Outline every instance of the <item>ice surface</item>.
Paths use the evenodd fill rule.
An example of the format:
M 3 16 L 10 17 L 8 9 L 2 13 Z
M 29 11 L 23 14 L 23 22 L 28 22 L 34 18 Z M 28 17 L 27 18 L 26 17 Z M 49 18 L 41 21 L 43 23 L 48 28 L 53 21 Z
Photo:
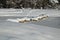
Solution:
M 0 9 L 0 12 L 3 12 L 1 13 L 0 14 L 0 40 L 60 40 L 60 10 L 43 10 L 35 9 L 37 10 L 33 9 L 33 11 L 31 8 L 32 11 L 29 16 L 38 16 L 40 14 L 45 14 L 49 15 L 49 18 L 43 21 L 32 22 L 26 23 L 16 23 L 15 21 L 17 20 L 12 20 L 15 22 L 10 22 L 5 20 L 9 19 L 8 20 L 14 19 L 21 18 L 20 16 L 26 16 L 27 14 L 28 13 L 29 13 L 30 9 L 26 9 L 25 8 L 23 13 L 17 13 L 15 9 L 9 9 L 11 10 L 8 9 Z M 6 10 L 11 11 L 9 10 L 13 11 L 13 12 L 9 13 L 10 12 L 6 12 L 8 11 Z M 14 12 L 15 12 L 16 13 L 12 13 Z M 28 10 L 28 12 L 26 11 Z M 20 10 L 20 9 L 19 8 L 19 10 Z M 50 19 L 50 17 L 51 17 L 51 18 Z
M 19 17 L 0 17 L 0 40 L 60 40 L 60 27 L 58 28 L 58 26 L 60 26 L 60 25 L 57 24 L 60 24 L 60 18 L 59 19 L 58 18 L 49 18 L 50 19 L 44 20 L 44 21 L 40 21 L 40 22 L 31 22 L 31 23 L 15 23 L 15 22 L 9 22 L 9 21 L 6 21 L 6 19 L 12 19 L 12 18 L 14 19 Z M 50 26 L 50 25 L 55 25 L 55 26 Z M 53 21 L 54 20 L 54 21 Z M 59 22 L 59 23 L 58 22 Z M 51 24 L 50 24 L 51 23 Z M 48 25 L 47 24 L 48 24 Z M 56 25 L 57 25 L 57 26 Z M 55 27 L 56 26 L 56 27 Z

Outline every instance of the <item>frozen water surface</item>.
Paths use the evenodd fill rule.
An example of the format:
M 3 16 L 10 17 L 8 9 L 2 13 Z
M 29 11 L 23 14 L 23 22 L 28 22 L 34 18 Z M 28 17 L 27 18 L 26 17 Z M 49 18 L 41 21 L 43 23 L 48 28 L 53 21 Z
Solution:
M 52 17 L 50 17 L 47 19 L 43 21 L 37 22 L 23 23 L 21 23 L 9 22 L 5 20 L 11 18 L 12 19 L 13 18 L 14 19 L 19 17 L 0 17 L 0 40 L 60 40 L 60 18 L 58 17 L 59 18 L 54 17 L 56 18 Z
M 22 18 L 18 16 L 13 16 L 15 17 L 11 16 L 3 17 L 0 16 L 0 40 L 60 40 L 60 17 L 49 17 L 48 19 L 41 21 L 35 22 L 21 23 L 11 22 L 5 20 L 10 19 Z M 53 11 L 53 13 L 54 13 L 54 12 Z

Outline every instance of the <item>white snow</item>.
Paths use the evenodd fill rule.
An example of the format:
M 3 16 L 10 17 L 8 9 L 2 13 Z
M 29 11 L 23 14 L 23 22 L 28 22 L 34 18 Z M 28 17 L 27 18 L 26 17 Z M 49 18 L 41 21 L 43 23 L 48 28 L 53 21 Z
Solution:
M 55 3 L 53 2 L 58 3 L 58 0 L 49 0 L 53 3 Z
M 17 22 L 18 24 L 18 20 L 16 19 L 7 19 L 7 21 L 13 22 Z
M 46 15 L 51 16 L 56 17 L 54 16 L 60 17 L 60 10 L 52 9 L 41 9 L 43 10 L 39 9 L 0 9 L 0 16 L 37 16 L 41 14 L 48 14 Z

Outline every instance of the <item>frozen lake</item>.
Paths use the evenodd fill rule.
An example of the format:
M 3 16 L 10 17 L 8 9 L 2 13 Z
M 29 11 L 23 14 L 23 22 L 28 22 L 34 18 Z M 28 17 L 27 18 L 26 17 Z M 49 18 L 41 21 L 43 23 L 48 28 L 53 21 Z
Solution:
M 17 17 L 13 17 L 9 16 L 11 17 L 0 17 L 0 40 L 60 40 L 60 17 L 50 17 L 47 19 L 39 22 L 35 22 L 23 23 L 18 23 L 5 21 L 8 19 L 12 19 L 21 18 L 19 16 Z

